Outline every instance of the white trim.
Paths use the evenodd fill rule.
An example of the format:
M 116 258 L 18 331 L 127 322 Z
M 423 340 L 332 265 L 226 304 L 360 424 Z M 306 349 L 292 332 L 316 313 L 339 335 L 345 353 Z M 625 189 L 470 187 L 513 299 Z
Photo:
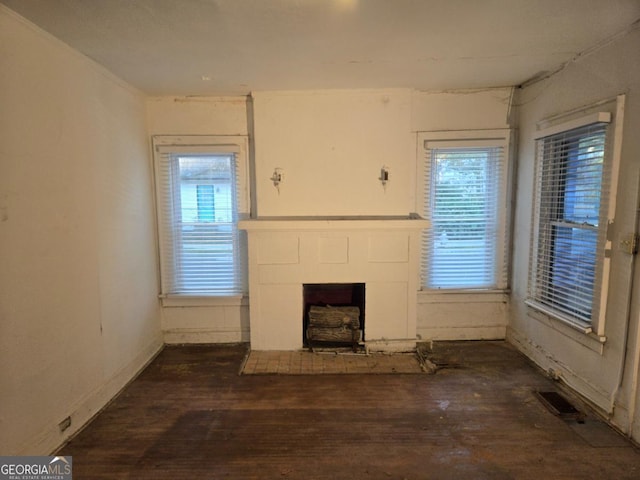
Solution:
M 254 219 L 242 220 L 238 222 L 238 229 L 252 231 L 307 231 L 318 230 L 322 231 L 339 230 L 408 230 L 429 228 L 429 222 L 415 214 L 404 217 L 342 217 L 266 217 Z
M 108 378 L 104 379 L 92 390 L 81 396 L 78 400 L 67 406 L 66 413 L 71 419 L 71 427 L 62 433 L 57 424 L 51 424 L 18 447 L 14 455 L 29 455 L 38 452 L 50 454 L 55 452 L 71 438 L 79 432 L 115 398 L 132 381 L 151 363 L 164 347 L 164 344 L 161 333 L 143 347 L 138 355 L 129 362 L 118 369 Z M 3 452 L 4 455 L 12 452 Z
M 620 164 L 622 144 L 623 124 L 626 97 L 623 95 L 619 95 L 616 100 L 616 111 L 612 138 L 611 163 L 607 217 L 607 229 L 614 223 L 618 188 Z M 598 318 L 594 325 L 598 334 L 604 335 L 606 322 L 606 313 L 608 302 L 608 298 L 611 267 L 611 257 L 605 254 L 603 258 L 600 297 L 600 306 Z M 604 246 L 604 252 L 612 250 L 612 241 L 608 234 Z
M 162 306 L 166 308 L 194 306 L 196 307 L 219 306 L 237 306 L 248 305 L 248 297 L 242 295 L 226 296 L 203 296 L 181 295 L 161 295 Z
M 587 325 L 583 325 L 575 321 L 571 318 L 563 315 L 557 311 L 533 300 L 528 299 L 524 301 L 526 305 L 545 314 L 549 318 L 561 322 L 579 332 L 585 334 L 590 334 L 593 332 L 593 328 Z
M 419 140 L 426 142 L 429 141 L 445 141 L 449 140 L 468 141 L 476 140 L 481 141 L 493 140 L 504 141 L 506 148 L 506 144 L 509 140 L 512 130 L 507 128 L 506 129 L 466 130 L 436 131 L 421 131 L 417 132 Z M 422 144 L 423 148 L 427 148 L 425 144 Z
M 426 153 L 431 149 L 444 148 L 490 148 L 497 147 L 502 149 L 503 165 L 502 183 L 499 187 L 501 191 L 497 213 L 500 223 L 504 226 L 496 239 L 498 243 L 496 253 L 495 266 L 499 287 L 507 286 L 509 281 L 509 271 L 508 267 L 511 229 L 511 194 L 513 167 L 512 166 L 513 130 L 508 128 L 495 129 L 463 130 L 417 132 L 416 171 L 416 211 L 426 219 L 425 200 L 429 192 L 426 191 L 425 175 L 427 167 Z M 431 289 L 424 286 L 425 280 L 421 278 L 422 292 L 432 292 L 441 293 L 447 289 Z M 476 289 L 451 289 L 455 291 L 472 291 Z M 481 291 L 486 289 L 477 289 Z
M 580 118 L 565 122 L 549 127 L 540 130 L 534 134 L 534 140 L 538 140 L 546 137 L 585 126 L 598 123 L 611 123 L 611 112 L 597 112 L 582 117 Z
M 451 326 L 426 326 L 418 325 L 417 330 L 418 341 L 462 341 L 485 340 L 504 340 L 506 337 L 507 325 L 473 325 Z
M 486 290 L 478 289 L 423 289 L 418 291 L 418 304 L 451 303 L 507 303 L 509 298 L 509 290 L 489 289 Z
M 170 345 L 199 344 L 228 344 L 249 343 L 249 331 L 241 328 L 241 325 L 239 329 L 223 330 L 212 328 L 172 328 L 163 330 L 164 340 L 165 344 Z
M 571 118 L 576 118 L 580 115 L 584 115 L 585 113 L 594 112 L 598 107 L 612 103 L 616 100 L 616 97 L 610 97 L 596 102 L 585 105 L 547 117 L 537 122 L 536 123 L 536 129 L 539 130 L 546 128 L 551 125 L 555 125 L 559 122 L 564 122 Z
M 201 145 L 163 145 L 157 144 L 155 148 L 156 152 L 160 153 L 177 154 L 203 154 L 203 150 L 210 150 L 213 146 L 216 154 L 226 154 L 224 153 L 238 154 L 242 153 L 241 147 L 237 144 L 230 144 L 208 143 Z
M 542 369 L 553 375 L 554 379 L 561 382 L 582 396 L 603 412 L 611 413 L 609 403 L 609 392 L 601 388 L 574 371 L 571 366 L 564 363 L 547 351 L 541 346 L 535 343 L 525 334 L 520 332 L 509 326 L 507 330 L 507 340 L 528 357 Z M 583 335 L 578 335 L 578 342 L 590 349 L 602 353 L 604 345 L 600 344 L 590 345 L 584 341 L 590 338 Z M 566 329 L 570 332 L 576 333 L 570 329 Z M 563 324 L 554 324 L 559 326 Z
M 432 139 L 424 141 L 424 148 L 427 149 L 450 148 L 467 148 L 471 149 L 476 148 L 490 148 L 498 146 L 502 146 L 506 149 L 506 137 L 501 137 L 497 138 L 479 138 L 465 139 L 467 138 L 459 139 Z

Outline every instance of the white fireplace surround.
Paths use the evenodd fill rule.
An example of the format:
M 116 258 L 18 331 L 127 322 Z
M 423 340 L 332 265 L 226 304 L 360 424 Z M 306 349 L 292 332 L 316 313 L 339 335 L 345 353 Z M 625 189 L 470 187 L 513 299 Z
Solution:
M 248 232 L 248 245 L 251 348 L 255 350 L 297 350 L 303 348 L 303 283 L 365 283 L 365 336 L 367 349 L 385 351 L 411 350 L 416 346 L 416 313 L 417 293 L 419 286 L 420 232 L 430 224 L 416 214 L 405 216 L 303 217 L 270 217 L 240 221 L 239 227 Z

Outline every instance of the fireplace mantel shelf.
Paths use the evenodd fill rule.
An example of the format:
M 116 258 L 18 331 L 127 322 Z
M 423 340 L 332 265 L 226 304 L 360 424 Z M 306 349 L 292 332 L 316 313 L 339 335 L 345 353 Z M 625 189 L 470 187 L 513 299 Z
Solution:
M 385 230 L 396 229 L 400 230 L 415 229 L 423 229 L 429 227 L 429 222 L 416 214 L 411 214 L 406 216 L 295 216 L 273 217 L 262 217 L 254 219 L 243 220 L 239 222 L 239 229 L 250 231 L 273 231 L 278 230 L 282 231 L 319 230 Z

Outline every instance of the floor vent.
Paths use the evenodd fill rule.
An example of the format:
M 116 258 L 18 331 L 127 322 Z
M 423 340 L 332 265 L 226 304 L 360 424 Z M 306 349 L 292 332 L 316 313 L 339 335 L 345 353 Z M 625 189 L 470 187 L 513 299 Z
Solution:
M 553 391 L 536 391 L 535 394 L 545 406 L 549 410 L 554 414 L 564 419 L 573 419 L 579 422 L 584 422 L 584 414 L 577 409 L 564 397 L 557 392 Z

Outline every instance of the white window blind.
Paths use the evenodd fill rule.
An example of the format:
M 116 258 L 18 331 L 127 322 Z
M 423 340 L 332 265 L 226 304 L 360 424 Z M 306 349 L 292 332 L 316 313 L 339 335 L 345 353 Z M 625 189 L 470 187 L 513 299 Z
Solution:
M 431 228 L 424 233 L 423 258 L 423 287 L 430 289 L 497 289 L 506 287 L 507 277 L 506 248 L 506 139 L 484 140 L 425 141 L 426 155 L 424 172 L 425 216 L 431 221 Z
M 534 223 L 530 263 L 529 299 L 561 318 L 582 327 L 589 327 L 598 314 L 597 294 L 600 290 L 601 276 L 599 272 L 606 232 L 606 202 L 609 196 L 607 185 L 609 173 L 605 160 L 605 147 L 607 123 L 594 123 L 545 136 L 537 141 L 535 188 Z
M 242 234 L 237 227 L 239 197 L 237 149 L 232 146 L 156 146 L 155 164 L 158 210 L 162 295 L 237 295 L 243 293 L 245 264 Z

